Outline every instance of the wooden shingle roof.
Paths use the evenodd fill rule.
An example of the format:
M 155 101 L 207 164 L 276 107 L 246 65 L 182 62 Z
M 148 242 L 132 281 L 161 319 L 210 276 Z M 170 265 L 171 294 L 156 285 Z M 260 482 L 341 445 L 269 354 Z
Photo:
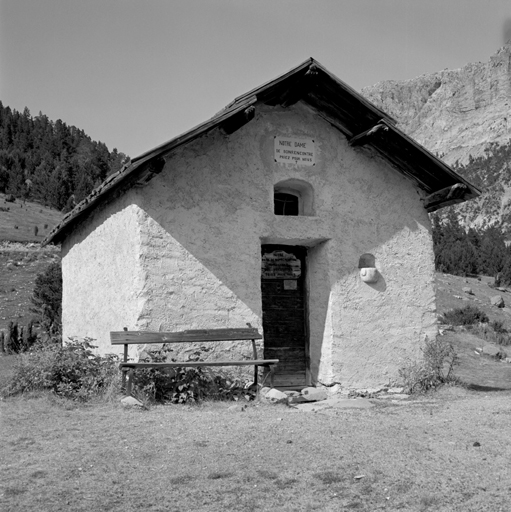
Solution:
M 161 171 L 165 163 L 164 158 L 181 146 L 218 127 L 229 135 L 251 120 L 258 105 L 262 104 L 287 107 L 301 100 L 314 109 L 316 113 L 345 135 L 351 145 L 371 147 L 384 157 L 394 168 L 416 184 L 426 195 L 424 205 L 429 213 L 447 205 L 465 201 L 478 196 L 480 191 L 438 158 L 397 128 L 395 120 L 376 107 L 356 91 L 332 74 L 311 57 L 285 74 L 254 89 L 239 97 L 210 119 L 179 136 L 135 158 L 115 174 L 111 175 L 85 199 L 66 215 L 44 240 L 43 244 L 60 242 L 78 221 L 104 200 L 136 184 L 144 184 Z

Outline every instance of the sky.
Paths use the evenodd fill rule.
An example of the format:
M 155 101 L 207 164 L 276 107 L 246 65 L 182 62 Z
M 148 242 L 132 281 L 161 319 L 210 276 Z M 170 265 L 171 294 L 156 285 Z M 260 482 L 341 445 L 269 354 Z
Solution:
M 357 90 L 382 80 L 403 80 L 447 68 L 456 69 L 470 62 L 486 62 L 511 36 L 511 0 L 77 0 L 0 0 L 0 99 L 4 105 L 22 111 L 27 106 L 34 117 L 41 112 L 54 121 L 58 119 L 84 130 L 92 139 L 104 142 L 111 151 L 114 147 L 133 158 L 205 121 L 238 96 L 282 74 L 312 56 L 339 78 Z

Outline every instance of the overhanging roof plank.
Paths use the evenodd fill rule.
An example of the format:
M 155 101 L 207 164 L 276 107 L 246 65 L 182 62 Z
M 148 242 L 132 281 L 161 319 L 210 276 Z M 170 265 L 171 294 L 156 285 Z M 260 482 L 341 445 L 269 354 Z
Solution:
M 224 132 L 229 135 L 233 133 L 249 122 L 254 118 L 255 114 L 255 106 L 250 106 L 244 110 L 243 110 L 232 116 L 225 121 L 220 125 Z
M 418 152 L 425 156 L 430 163 L 434 163 L 435 170 L 435 174 L 446 173 L 450 178 L 453 184 L 459 182 L 464 183 L 475 195 L 474 197 L 480 194 L 480 190 L 462 177 L 441 160 L 433 154 L 395 126 L 386 124 L 390 127 L 390 132 L 394 133 L 402 139 L 404 144 L 414 148 Z
M 468 187 L 462 183 L 458 183 L 444 188 L 426 197 L 424 201 L 424 206 L 428 211 L 434 208 L 447 202 L 451 202 L 462 201 L 466 194 L 470 192 Z
M 379 123 L 371 128 L 353 137 L 349 141 L 349 145 L 354 146 L 363 145 L 369 142 L 369 141 L 379 130 L 388 131 L 388 127 L 383 123 Z
M 383 151 L 378 147 L 374 145 L 374 149 L 386 160 L 400 173 L 406 177 L 424 191 L 428 193 L 430 190 L 426 182 L 423 181 L 418 175 L 402 165 L 402 162 L 394 155 L 390 155 Z

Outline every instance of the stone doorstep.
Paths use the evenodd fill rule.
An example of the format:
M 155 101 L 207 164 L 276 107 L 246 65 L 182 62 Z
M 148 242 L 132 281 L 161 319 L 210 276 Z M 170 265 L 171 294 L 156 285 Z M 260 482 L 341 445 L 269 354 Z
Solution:
M 122 399 L 121 400 L 121 404 L 125 407 L 144 407 L 143 403 L 131 396 L 127 396 Z
M 315 412 L 332 408 L 336 409 L 349 408 L 368 408 L 373 406 L 368 399 L 394 399 L 395 402 L 403 400 L 410 396 L 404 393 L 403 387 L 385 387 L 369 388 L 361 390 L 347 390 L 329 397 L 326 389 L 322 388 L 306 387 L 300 391 L 292 390 L 281 391 L 275 388 L 262 388 L 260 391 L 261 396 L 270 402 L 277 403 L 286 403 L 290 406 L 299 410 Z

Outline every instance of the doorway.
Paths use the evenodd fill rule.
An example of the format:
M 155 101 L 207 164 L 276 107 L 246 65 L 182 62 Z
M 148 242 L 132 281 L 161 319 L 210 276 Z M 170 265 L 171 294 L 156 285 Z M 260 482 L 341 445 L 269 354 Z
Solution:
M 262 267 L 261 276 L 264 347 L 264 359 L 280 359 L 275 371 L 274 386 L 284 388 L 298 388 L 307 386 L 308 346 L 307 310 L 306 289 L 306 261 L 307 249 L 300 246 L 262 245 Z

